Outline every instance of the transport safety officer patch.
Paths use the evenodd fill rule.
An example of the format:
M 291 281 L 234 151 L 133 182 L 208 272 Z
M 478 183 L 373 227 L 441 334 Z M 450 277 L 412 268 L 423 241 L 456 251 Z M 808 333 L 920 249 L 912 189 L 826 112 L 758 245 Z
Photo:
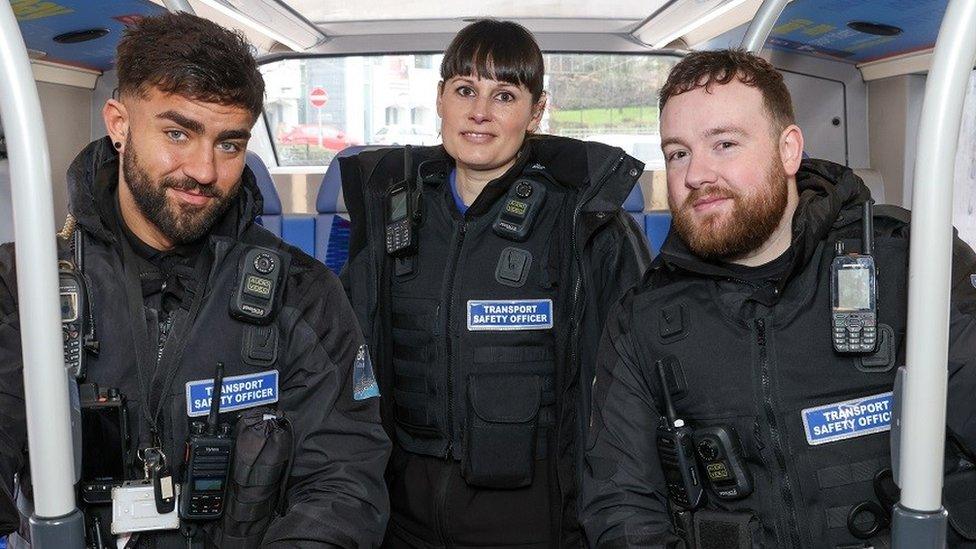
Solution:
M 801 413 L 807 440 L 810 445 L 818 445 L 891 430 L 893 392 L 879 394 L 811 408 L 804 409 Z

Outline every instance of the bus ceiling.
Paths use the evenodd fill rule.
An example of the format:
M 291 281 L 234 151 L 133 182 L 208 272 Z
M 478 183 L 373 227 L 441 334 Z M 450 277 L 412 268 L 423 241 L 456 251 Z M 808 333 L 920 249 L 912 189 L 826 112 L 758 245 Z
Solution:
M 759 0 L 625 0 L 616 3 L 612 14 L 607 15 L 605 3 L 594 0 L 575 0 L 557 3 L 527 0 L 516 4 L 506 0 L 404 3 L 399 0 L 371 0 L 367 13 L 354 4 L 305 0 L 10 0 L 32 59 L 32 67 L 38 80 L 92 88 L 99 74 L 112 68 L 114 49 L 126 24 L 137 18 L 171 9 L 184 9 L 243 32 L 262 56 L 327 55 L 441 51 L 456 31 L 473 18 L 486 15 L 520 21 L 536 34 L 544 51 L 643 52 L 665 49 L 709 49 L 738 46 L 763 3 Z M 783 13 L 773 17 L 766 48 L 858 66 L 865 80 L 927 71 L 946 0 L 920 0 L 909 3 L 897 0 L 779 0 L 770 4 Z

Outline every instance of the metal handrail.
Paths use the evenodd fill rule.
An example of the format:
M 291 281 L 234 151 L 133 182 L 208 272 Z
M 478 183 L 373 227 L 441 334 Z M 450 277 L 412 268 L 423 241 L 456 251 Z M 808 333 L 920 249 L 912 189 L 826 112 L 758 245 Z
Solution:
M 749 52 L 756 54 L 761 52 L 772 29 L 785 7 L 792 0 L 764 0 L 751 22 L 741 43 L 741 48 Z
M 39 99 L 24 42 L 10 2 L 0 2 L 0 111 L 8 143 L 16 247 L 17 291 L 23 360 L 24 391 L 34 511 L 31 521 L 32 538 L 36 547 L 81 547 L 83 543 L 83 519 L 76 506 L 74 493 L 75 471 L 68 379 L 63 360 L 53 196 L 48 149 Z
M 907 348 L 901 409 L 899 479 L 902 497 L 894 512 L 893 539 L 896 548 L 935 547 L 945 544 L 946 517 L 942 505 L 943 463 L 946 413 L 948 334 L 952 254 L 952 203 L 954 162 L 968 81 L 976 55 L 976 3 L 972 0 L 950 0 L 941 24 L 926 85 L 918 136 L 912 205 L 912 231 L 910 243 Z
M 163 0 L 165 7 L 171 12 L 176 13 L 182 11 L 191 14 L 195 14 L 194 10 L 189 3 L 188 0 Z

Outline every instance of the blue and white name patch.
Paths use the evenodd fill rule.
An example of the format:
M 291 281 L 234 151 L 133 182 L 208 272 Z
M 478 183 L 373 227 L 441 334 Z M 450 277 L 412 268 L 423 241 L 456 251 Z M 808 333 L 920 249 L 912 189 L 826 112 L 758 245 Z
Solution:
M 228 377 L 223 379 L 221 398 L 219 408 L 219 412 L 228 412 L 270 404 L 278 401 L 278 370 L 272 370 L 253 374 Z M 206 416 L 209 412 L 212 398 L 214 379 L 209 379 L 186 382 L 186 391 L 187 415 L 191 417 Z
M 530 299 L 526 300 L 467 300 L 467 326 L 469 331 L 502 331 L 525 330 L 544 330 L 553 328 L 553 305 L 551 299 Z
M 801 412 L 807 440 L 810 445 L 818 445 L 890 430 L 892 414 L 892 391 L 881 394 L 805 409 Z

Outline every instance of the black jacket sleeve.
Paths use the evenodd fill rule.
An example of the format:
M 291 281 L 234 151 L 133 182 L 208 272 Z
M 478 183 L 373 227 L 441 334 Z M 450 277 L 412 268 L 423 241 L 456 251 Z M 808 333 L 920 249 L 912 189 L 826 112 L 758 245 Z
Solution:
M 26 427 L 23 388 L 22 357 L 15 276 L 14 248 L 12 244 L 0 245 L 0 534 L 10 533 L 18 528 L 19 518 L 14 499 L 14 476 L 25 465 Z
M 956 237 L 953 248 L 953 261 L 950 312 L 948 360 L 947 426 L 950 433 L 954 436 L 965 446 L 969 453 L 976 454 L 976 408 L 971 400 L 976 392 L 976 255 L 968 245 Z
M 317 283 L 297 287 L 302 296 L 297 312 L 300 316 L 293 333 L 287 335 L 290 341 L 283 369 L 280 407 L 291 420 L 295 431 L 295 458 L 288 483 L 286 512 L 272 522 L 261 547 L 377 547 L 382 540 L 389 512 L 388 497 L 383 475 L 391 445 L 380 423 L 378 397 L 357 400 L 354 391 L 354 370 L 359 356 L 361 371 L 371 370 L 360 329 L 338 279 L 323 267 L 316 266 L 313 272 Z
M 581 505 L 581 519 L 590 547 L 628 547 L 673 548 L 684 546 L 672 532 L 667 511 L 665 484 L 656 449 L 657 408 L 648 378 L 634 355 L 625 327 L 629 324 L 626 308 L 622 307 L 611 313 L 599 350 L 593 409 L 584 460 Z
M 651 261 L 649 249 L 646 237 L 634 218 L 626 211 L 617 211 L 608 228 L 595 241 L 596 257 L 593 263 L 595 269 L 593 273 L 595 305 L 601 326 L 603 326 L 610 308 L 619 301 L 625 292 L 638 284 Z
M 587 311 L 580 334 L 580 359 L 582 398 L 580 410 L 582 419 L 589 416 L 592 399 L 590 391 L 596 370 L 597 352 L 609 309 L 630 289 L 639 283 L 650 262 L 649 248 L 645 236 L 629 213 L 618 210 L 609 221 L 595 235 L 588 249 L 588 284 Z

